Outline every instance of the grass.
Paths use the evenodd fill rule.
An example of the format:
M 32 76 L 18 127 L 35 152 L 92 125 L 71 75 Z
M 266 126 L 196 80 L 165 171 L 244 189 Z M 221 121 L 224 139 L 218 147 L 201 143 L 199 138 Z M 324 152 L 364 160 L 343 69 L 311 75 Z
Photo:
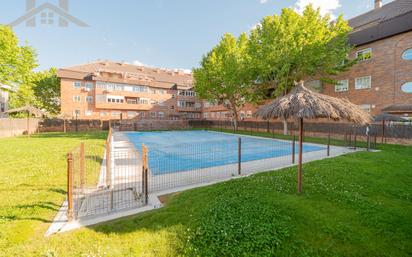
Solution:
M 0 186 L 0 255 L 10 256 L 208 256 L 412 256 L 412 171 L 410 167 L 412 152 L 412 147 L 384 145 L 379 152 L 361 152 L 310 163 L 304 165 L 303 195 L 296 195 L 296 168 L 289 168 L 274 172 L 269 172 L 175 194 L 162 198 L 167 203 L 164 208 L 123 219 L 45 238 L 43 235 L 64 198 L 65 184 L 64 153 L 82 140 L 87 139 L 86 143 L 103 142 L 104 134 L 72 134 L 68 137 L 58 134 L 46 134 L 29 139 L 21 138 L 0 139 L 0 156 L 2 164 Z

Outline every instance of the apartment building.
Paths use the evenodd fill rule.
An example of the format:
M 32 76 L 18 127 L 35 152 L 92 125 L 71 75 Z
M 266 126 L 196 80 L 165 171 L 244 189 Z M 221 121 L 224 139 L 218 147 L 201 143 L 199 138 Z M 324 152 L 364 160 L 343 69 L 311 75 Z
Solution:
M 359 62 L 348 71 L 340 74 L 334 78 L 338 81 L 338 85 L 327 84 L 317 80 L 305 81 L 305 85 L 312 90 L 336 97 L 343 97 L 360 106 L 374 115 L 378 115 L 383 111 L 412 118 L 412 0 L 396 0 L 382 6 L 382 0 L 374 0 L 375 8 L 370 11 L 349 20 L 349 24 L 353 29 L 349 37 L 350 41 L 355 47 L 350 55 L 353 59 L 359 58 Z M 204 118 L 213 119 L 230 119 L 227 110 L 223 106 L 205 105 L 204 112 Z M 252 105 L 247 105 L 242 109 L 241 116 L 245 119 L 253 119 L 251 114 L 258 108 Z
M 0 118 L 7 117 L 7 114 L 4 113 L 8 110 L 9 92 L 11 90 L 13 89 L 10 86 L 1 84 L 0 84 Z
M 132 118 L 147 119 L 201 119 L 202 104 L 200 100 L 196 98 L 196 94 L 192 89 L 192 75 L 179 70 L 170 70 L 138 66 L 120 62 L 106 61 L 96 61 L 96 62 L 60 69 L 57 73 L 61 80 L 61 113 L 64 117 L 82 119 L 128 119 Z

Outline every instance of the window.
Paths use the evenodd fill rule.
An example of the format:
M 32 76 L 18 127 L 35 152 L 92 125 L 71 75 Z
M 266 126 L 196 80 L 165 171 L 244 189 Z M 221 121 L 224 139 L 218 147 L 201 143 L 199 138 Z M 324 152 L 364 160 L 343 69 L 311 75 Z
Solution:
M 371 88 L 371 76 L 366 76 L 364 77 L 360 77 L 355 79 L 355 89 L 366 89 Z
M 145 112 L 140 112 L 139 116 L 140 114 L 140 117 L 144 118 L 145 116 Z
M 339 83 L 335 85 L 335 92 L 341 92 L 348 91 L 349 87 L 349 83 L 348 80 L 341 80 L 337 82 Z
M 103 117 L 107 115 L 107 112 L 105 111 L 100 111 L 100 117 Z
M 177 102 L 177 106 L 180 107 L 185 107 L 185 101 L 180 100 Z
M 323 88 L 322 85 L 322 81 L 318 80 L 315 80 L 311 81 L 305 82 L 305 87 L 306 87 L 311 90 L 315 92 L 320 92 L 318 93 L 322 92 Z
M 122 112 L 116 111 L 112 111 L 111 114 L 111 116 L 115 117 L 119 117 L 121 113 Z
M 361 109 L 366 111 L 369 112 L 371 111 L 372 107 L 372 105 L 370 104 L 364 104 L 360 105 L 360 107 Z
M 360 61 L 367 60 L 372 58 L 372 49 L 370 48 L 366 48 L 368 49 L 364 49 L 356 52 L 356 58 Z
M 147 104 L 145 105 L 149 104 L 149 100 L 151 99 L 141 98 L 139 100 L 140 105 L 141 104 Z
M 204 114 L 203 112 L 203 116 L 206 120 L 208 117 L 208 113 L 206 111 Z
M 164 112 L 159 112 L 158 114 L 159 118 L 164 118 L 165 115 Z
M 412 82 L 406 82 L 406 83 L 402 85 L 401 90 L 406 93 L 412 93 Z
M 74 96 L 73 97 L 73 102 L 80 102 L 81 100 L 81 96 L 77 95 L 76 95 Z
M 93 83 L 89 82 L 86 82 L 85 85 L 85 89 L 88 91 L 92 90 L 94 86 Z
M 402 59 L 407 60 L 412 60 L 412 48 L 408 48 L 410 49 L 405 50 L 402 55 Z
M 82 87 L 82 83 L 79 81 L 75 81 L 73 84 L 74 88 L 79 89 Z
M 247 111 L 246 116 L 248 118 L 252 118 L 252 111 Z
M 86 110 L 85 112 L 85 116 L 92 116 L 92 111 L 90 110 Z
M 150 89 L 150 93 L 152 94 L 156 94 L 156 90 L 154 89 Z
M 137 112 L 135 111 L 128 111 L 127 114 L 128 117 L 132 118 L 137 116 Z
M 5 112 L 5 107 L 6 109 L 5 104 L 5 103 L 0 103 L 0 112 Z
M 240 117 L 241 119 L 245 119 L 246 115 L 245 117 L 245 112 L 243 111 L 240 112 Z
M 165 90 L 164 90 L 160 89 L 162 90 L 157 90 L 158 94 L 165 94 Z
M 156 112 L 151 112 L 150 114 L 152 118 L 155 118 L 156 116 Z
M 86 98 L 86 102 L 91 103 L 93 103 L 93 96 L 87 96 Z

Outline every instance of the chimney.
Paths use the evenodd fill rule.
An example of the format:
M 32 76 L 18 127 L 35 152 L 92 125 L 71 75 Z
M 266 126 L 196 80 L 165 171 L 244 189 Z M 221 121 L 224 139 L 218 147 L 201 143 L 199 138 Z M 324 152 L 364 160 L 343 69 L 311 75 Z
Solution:
M 375 9 L 378 9 L 382 7 L 382 0 L 375 0 Z
M 68 0 L 59 0 L 59 7 L 67 12 L 69 11 Z

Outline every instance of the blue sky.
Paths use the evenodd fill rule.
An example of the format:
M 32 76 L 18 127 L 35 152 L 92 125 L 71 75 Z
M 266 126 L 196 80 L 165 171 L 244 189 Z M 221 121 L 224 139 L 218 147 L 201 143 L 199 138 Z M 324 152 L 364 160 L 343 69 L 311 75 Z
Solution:
M 13 28 L 23 44 L 26 41 L 37 50 L 39 65 L 39 69 L 46 69 L 50 67 L 62 67 L 84 63 L 99 59 L 107 59 L 119 61 L 136 62 L 158 67 L 190 69 L 197 66 L 203 54 L 213 47 L 226 31 L 237 35 L 242 32 L 247 31 L 257 23 L 265 16 L 280 13 L 281 8 L 290 7 L 298 9 L 309 2 L 319 5 L 325 13 L 329 12 L 335 15 L 343 14 L 345 18 L 353 17 L 373 8 L 373 0 L 210 0 L 75 0 L 69 0 L 69 13 L 83 21 L 90 26 L 85 28 L 72 25 L 67 28 L 44 26 L 39 25 L 34 28 L 28 28 L 23 24 Z M 1 0 L 0 5 L 0 23 L 8 24 L 25 13 L 25 0 Z M 37 0 L 37 5 L 47 2 L 57 5 L 58 0 Z M 391 0 L 383 0 L 384 4 Z

